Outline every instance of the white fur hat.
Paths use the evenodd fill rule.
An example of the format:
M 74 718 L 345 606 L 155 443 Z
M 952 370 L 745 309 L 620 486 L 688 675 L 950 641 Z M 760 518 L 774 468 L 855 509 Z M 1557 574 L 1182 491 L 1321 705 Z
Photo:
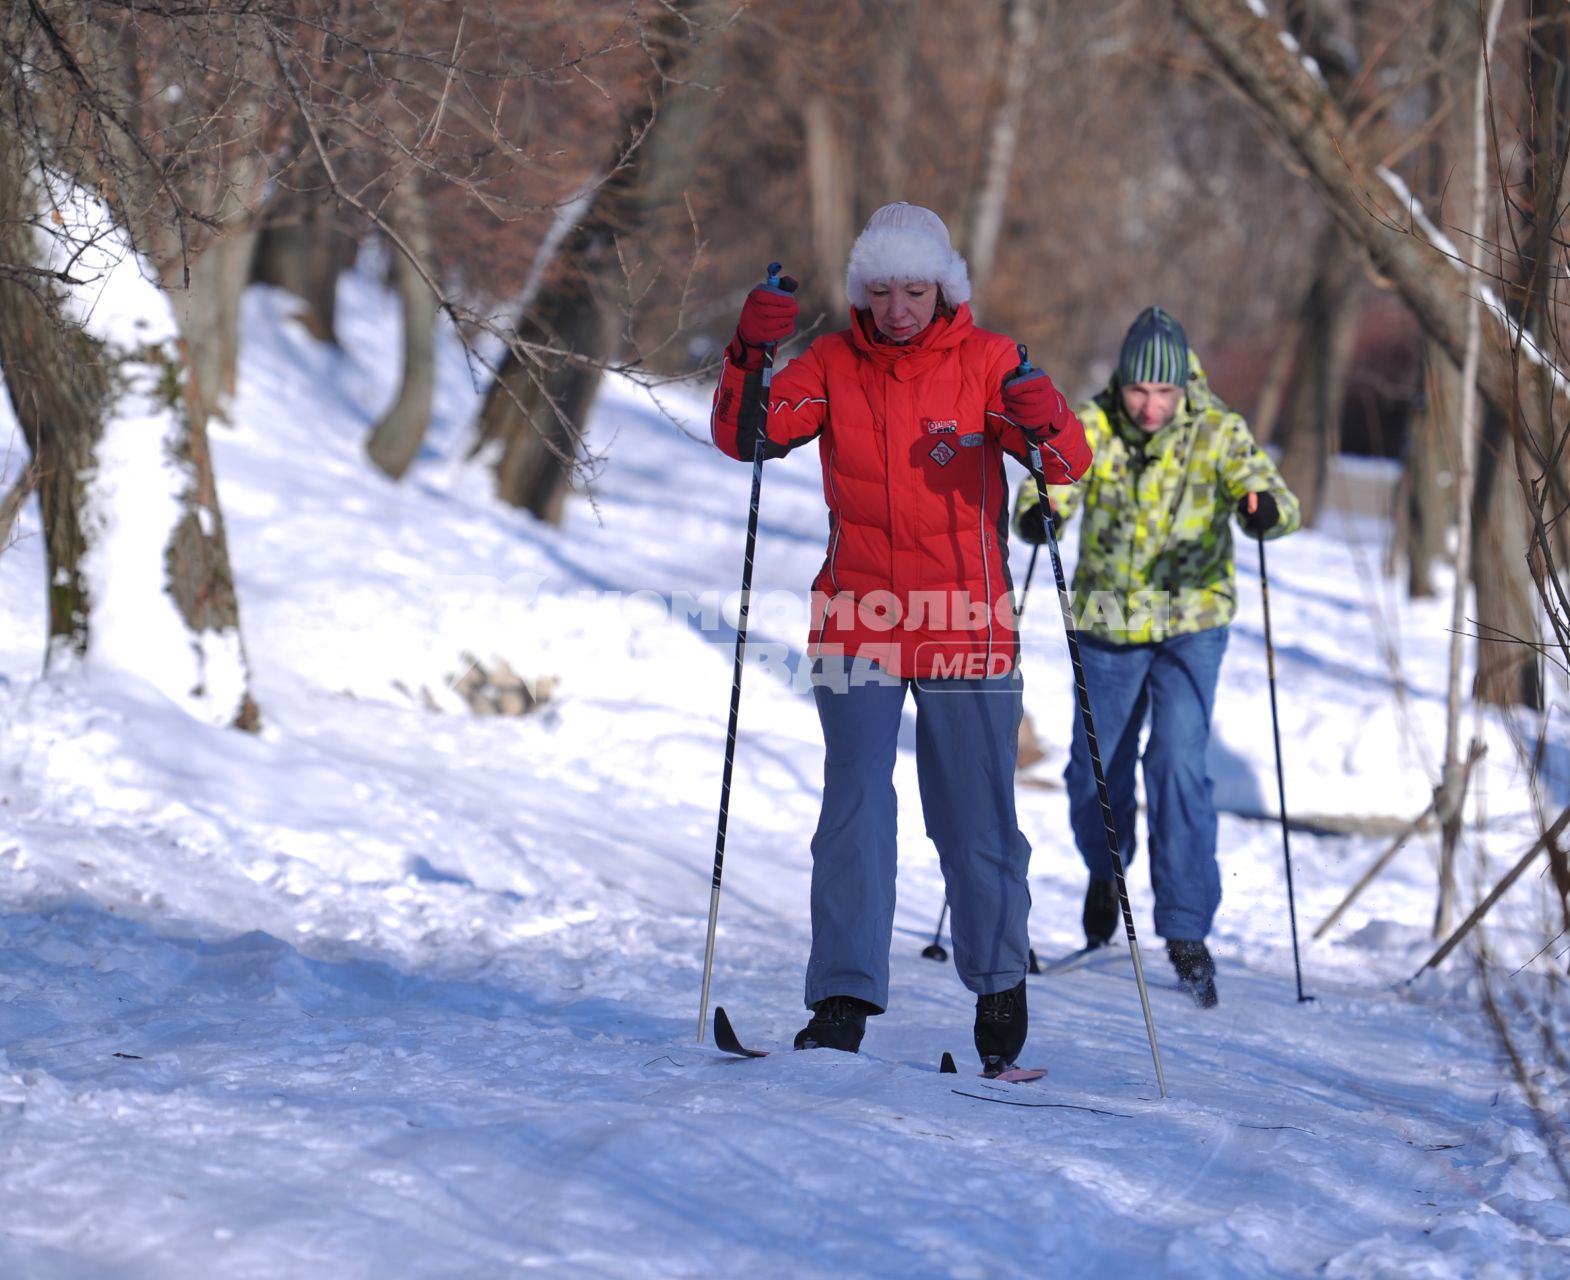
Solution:
M 928 209 L 901 201 L 883 206 L 874 213 L 854 243 L 848 259 L 846 281 L 848 294 L 853 307 L 866 308 L 869 304 L 868 285 L 880 281 L 933 281 L 941 288 L 944 300 L 955 306 L 970 300 L 971 292 L 966 262 L 952 247 L 948 231 L 940 216 Z

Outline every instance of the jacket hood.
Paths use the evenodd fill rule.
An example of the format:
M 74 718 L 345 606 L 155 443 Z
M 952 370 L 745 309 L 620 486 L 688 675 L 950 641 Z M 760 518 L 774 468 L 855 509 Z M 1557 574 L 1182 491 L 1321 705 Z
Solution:
M 974 319 L 967 304 L 960 304 L 952 318 L 937 313 L 926 329 L 905 343 L 880 342 L 875 337 L 870 310 L 852 308 L 849 333 L 852 345 L 862 355 L 883 366 L 898 369 L 907 364 L 913 374 L 944 353 L 958 346 L 975 331 Z

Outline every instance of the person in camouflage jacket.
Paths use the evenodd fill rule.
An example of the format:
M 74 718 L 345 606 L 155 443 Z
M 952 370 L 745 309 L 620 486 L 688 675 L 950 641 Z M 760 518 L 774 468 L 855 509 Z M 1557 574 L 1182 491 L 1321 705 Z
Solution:
M 1125 336 L 1117 369 L 1105 390 L 1076 409 L 1095 457 L 1090 471 L 1074 486 L 1048 486 L 1049 513 L 1042 513 L 1034 482 L 1026 480 L 1015 507 L 1015 532 L 1030 542 L 1046 541 L 1045 515 L 1057 525 L 1085 508 L 1071 604 L 1124 867 L 1135 854 L 1135 764 L 1143 765 L 1156 928 L 1183 983 L 1201 1006 L 1215 1005 L 1214 964 L 1205 944 L 1220 900 L 1216 817 L 1205 759 L 1216 683 L 1236 603 L 1232 518 L 1254 537 L 1278 538 L 1300 527 L 1299 506 L 1271 459 L 1257 446 L 1244 420 L 1215 396 L 1176 319 L 1156 306 L 1141 313 Z M 1112 864 L 1085 731 L 1077 716 L 1065 779 L 1076 842 L 1091 876 L 1082 919 L 1089 948 L 1109 943 L 1120 917 Z M 1142 759 L 1138 742 L 1148 715 L 1150 731 Z

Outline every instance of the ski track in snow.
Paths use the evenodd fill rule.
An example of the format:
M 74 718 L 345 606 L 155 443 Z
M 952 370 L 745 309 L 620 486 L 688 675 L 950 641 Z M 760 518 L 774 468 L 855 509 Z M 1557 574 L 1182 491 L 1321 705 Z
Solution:
M 735 595 L 750 473 L 708 449 L 701 388 L 663 391 L 680 428 L 624 383 L 602 392 L 593 437 L 613 444 L 592 505 L 580 495 L 557 532 L 492 503 L 483 466 L 463 460 L 475 389 L 449 343 L 431 440 L 404 485 L 384 483 L 363 460 L 363 438 L 389 393 L 390 300 L 358 275 L 345 282 L 341 353 L 307 339 L 280 292 L 252 290 L 239 401 L 212 435 L 264 732 L 252 737 L 201 726 L 154 692 L 98 672 L 38 679 L 44 621 L 36 509 L 0 573 L 0 1276 L 17 1277 L 913 1276 L 1556 1276 L 1570 1271 L 1570 1211 L 1544 1142 L 1477 1006 L 1482 983 L 1465 957 L 1407 985 L 1431 948 L 1432 847 L 1415 840 L 1322 943 L 1307 938 L 1386 839 L 1293 835 L 1305 985 L 1316 1001 L 1296 1003 L 1276 823 L 1234 816 L 1274 811 L 1275 779 L 1254 547 L 1240 544 L 1240 609 L 1221 682 L 1214 752 L 1226 896 L 1214 937 L 1222 1005 L 1200 1013 L 1174 988 L 1151 918 L 1143 860 L 1129 875 L 1170 1095 L 1159 1098 L 1126 948 L 1071 975 L 1032 982 L 1029 1063 L 1051 1069 L 1041 1084 L 1003 1086 L 972 1075 L 971 1002 L 950 969 L 919 958 L 943 899 L 907 749 L 898 763 L 903 858 L 890 1011 L 871 1023 L 862 1055 L 781 1053 L 741 1062 L 694 1040 L 734 632 L 664 607 L 678 593 Z M 1336 521 L 1269 547 L 1288 800 L 1295 813 L 1414 816 L 1427 801 L 1443 733 L 1444 603 L 1410 604 L 1381 576 L 1383 528 Z M 760 667 L 747 673 L 713 988 L 746 1042 L 779 1050 L 800 1023 L 808 872 L 822 750 L 811 699 Z M 1045 958 L 1076 946 L 1082 879 L 1057 778 L 1074 703 L 1046 561 L 1032 587 L 1026 703 L 1050 756 L 1019 795 L 1033 859 L 1033 940 Z M 799 656 L 825 519 L 810 449 L 766 471 L 753 640 Z M 1490 722 L 1482 782 L 1487 850 L 1466 853 L 1468 902 L 1529 844 L 1528 787 L 1502 725 Z M 552 701 L 522 720 L 424 710 L 422 688 L 446 706 L 466 653 L 559 681 Z M 1542 945 L 1547 896 L 1529 875 L 1492 920 L 1488 938 L 1508 974 Z M 1568 788 L 1562 732 L 1549 759 L 1549 803 Z M 1382 654 L 1393 635 L 1402 649 L 1401 697 Z M 962 1062 L 959 1077 L 936 1073 L 944 1048 Z M 1511 980 L 1533 998 L 1541 967 Z

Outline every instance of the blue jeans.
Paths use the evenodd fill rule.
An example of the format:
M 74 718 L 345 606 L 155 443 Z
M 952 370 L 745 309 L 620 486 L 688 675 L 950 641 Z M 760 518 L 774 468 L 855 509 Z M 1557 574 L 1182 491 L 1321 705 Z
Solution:
M 927 833 L 937 848 L 949 900 L 955 966 L 966 988 L 979 994 L 1011 989 L 1023 979 L 1027 968 L 1030 845 L 1017 826 L 1014 777 L 1023 688 L 1018 673 L 986 680 L 898 680 L 861 661 L 820 658 L 813 689 L 825 738 L 824 792 L 820 819 L 812 843 L 812 948 L 806 973 L 805 998 L 808 1005 L 832 995 L 850 995 L 887 1008 L 897 862 L 896 797 L 892 779 L 903 706 L 908 691 L 915 697 L 918 778 Z
M 1166 939 L 1203 940 L 1208 934 L 1222 894 L 1216 853 L 1217 820 L 1206 757 L 1215 690 L 1229 631 L 1223 626 L 1147 644 L 1113 645 L 1080 636 L 1081 657 L 1118 840 L 1118 853 L 1126 869 L 1135 860 L 1135 771 L 1141 731 L 1148 713 L 1151 731 L 1142 757 L 1156 932 Z M 1064 775 L 1077 847 L 1093 879 L 1112 880 L 1114 872 L 1083 723 L 1076 711 L 1071 755 Z

